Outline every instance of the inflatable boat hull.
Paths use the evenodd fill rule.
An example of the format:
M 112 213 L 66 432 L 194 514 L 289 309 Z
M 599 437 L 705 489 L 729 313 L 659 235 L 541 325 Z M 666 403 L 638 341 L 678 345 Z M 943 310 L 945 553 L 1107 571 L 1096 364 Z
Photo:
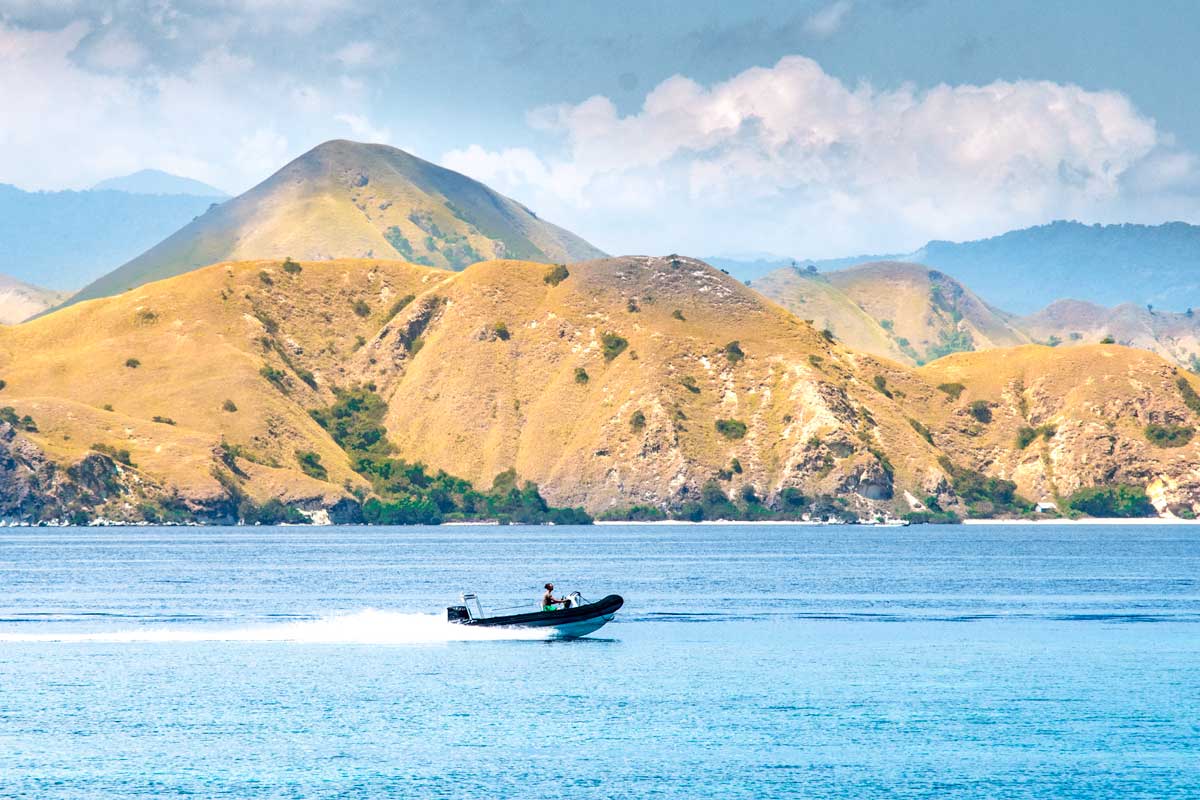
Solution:
M 510 627 L 552 629 L 551 635 L 557 638 L 578 638 L 594 632 L 612 620 L 615 614 L 623 606 L 623 598 L 618 595 L 609 595 L 598 601 L 570 608 L 493 617 L 456 619 L 451 616 L 450 621 L 459 624 L 488 627 Z

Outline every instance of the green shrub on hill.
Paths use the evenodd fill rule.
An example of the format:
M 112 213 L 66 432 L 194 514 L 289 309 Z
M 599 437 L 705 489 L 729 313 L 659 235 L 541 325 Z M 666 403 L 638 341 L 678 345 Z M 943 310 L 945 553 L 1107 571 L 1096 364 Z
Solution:
M 1096 517 L 1147 517 L 1155 515 L 1155 510 L 1142 487 L 1127 485 L 1117 485 L 1109 487 L 1091 487 L 1078 490 L 1068 499 L 1068 506 L 1077 511 Z
M 102 443 L 95 443 L 90 446 L 92 450 L 106 455 L 118 462 L 131 467 L 137 466 L 131 461 L 131 454 L 129 450 L 124 448 L 118 449 L 112 446 Z
M 467 481 L 440 471 L 430 474 L 425 465 L 394 457 L 383 423 L 387 410 L 386 402 L 368 386 L 355 388 L 335 391 L 335 401 L 331 406 L 310 411 L 310 415 L 350 455 L 352 468 L 371 483 L 374 494 L 363 506 L 364 519 L 371 524 L 438 524 L 446 519 L 489 519 L 522 524 L 589 524 L 591 519 L 582 508 L 559 508 L 548 506 L 534 483 L 520 481 L 513 469 L 496 475 L 491 491 L 479 492 Z
M 962 383 L 952 382 L 940 384 L 937 388 L 948 396 L 952 401 L 956 401 L 966 388 Z
M 260 370 L 260 375 L 282 392 L 286 394 L 289 390 L 287 383 L 287 376 L 285 372 L 277 369 L 269 365 L 264 365 Z
M 1185 446 L 1192 440 L 1195 430 L 1191 427 L 1172 424 L 1158 424 L 1152 423 L 1145 426 L 1144 433 L 1147 439 L 1156 446 L 1166 448 L 1173 448 Z
M 238 503 L 237 514 L 242 523 L 248 525 L 308 524 L 312 521 L 293 507 L 285 505 L 278 498 L 273 498 L 261 505 L 256 504 L 248 498 L 244 498 Z
M 1036 439 L 1040 437 L 1047 440 L 1053 438 L 1057 431 L 1056 426 L 1045 424 L 1035 428 L 1030 426 L 1023 426 L 1018 429 L 1017 440 L 1017 445 L 1019 449 L 1024 449 Z
M 383 234 L 384 238 L 403 259 L 412 261 L 414 253 L 412 246 L 398 226 L 393 225 L 386 229 Z
M 567 268 L 564 264 L 554 264 L 547 272 L 543 278 L 543 282 L 553 287 L 560 285 L 559 284 L 568 278 L 570 274 Z
M 927 353 L 927 360 L 931 361 L 958 352 L 969 352 L 975 350 L 973 339 L 969 331 L 956 329 L 951 332 L 943 330 L 939 332 L 939 343 L 930 348 Z
M 993 418 L 991 410 L 991 404 L 984 400 L 976 400 L 971 403 L 968 408 L 969 414 L 975 419 L 981 423 L 987 424 L 991 422 Z
M 415 299 L 415 295 L 410 293 L 403 296 L 396 300 L 388 311 L 384 323 L 389 322 Z
M 321 462 L 321 457 L 317 452 L 296 450 L 295 455 L 298 463 L 302 471 L 307 475 L 319 480 L 326 480 L 329 476 L 326 468 Z
M 1179 377 L 1177 381 L 1177 385 L 1180 390 L 1185 405 L 1194 413 L 1200 415 L 1200 397 L 1193 388 L 1188 380 L 1183 377 Z
M 932 445 L 934 443 L 932 435 L 928 428 L 918 420 L 909 417 L 910 426 L 928 443 Z
M 747 431 L 747 427 L 745 423 L 739 420 L 731 419 L 717 419 L 715 422 L 715 428 L 721 435 L 728 439 L 735 440 L 744 438 Z
M 38 432 L 38 427 L 32 417 L 27 414 L 22 416 L 18 416 L 14 408 L 10 406 L 0 408 L 0 420 L 7 423 L 16 429 L 28 432 Z
M 601 337 L 602 353 L 605 360 L 610 362 L 627 349 L 628 345 L 628 341 L 616 333 L 610 331 L 604 333 Z
M 655 522 L 667 520 L 669 516 L 667 512 L 657 507 L 642 505 L 636 505 L 630 507 L 610 509 L 602 513 L 599 518 L 605 521 Z
M 938 462 L 950 479 L 953 490 L 973 511 L 985 515 L 992 513 L 1015 513 L 1027 511 L 1032 508 L 1031 504 L 1016 494 L 1016 484 L 1012 481 L 987 476 L 977 471 L 955 465 L 943 455 Z

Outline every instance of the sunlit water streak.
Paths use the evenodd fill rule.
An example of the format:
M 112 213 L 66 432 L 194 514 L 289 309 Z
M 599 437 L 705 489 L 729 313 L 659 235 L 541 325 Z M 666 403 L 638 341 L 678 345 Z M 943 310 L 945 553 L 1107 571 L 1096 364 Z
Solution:
M 487 628 L 451 624 L 441 615 L 387 612 L 374 609 L 367 609 L 357 613 L 332 615 L 313 620 L 258 625 L 226 629 L 153 627 L 100 632 L 68 633 L 0 633 L 0 642 L 54 642 L 143 643 L 220 642 L 270 642 L 308 644 L 366 644 L 387 645 L 463 641 L 539 640 L 547 638 L 547 631 L 515 628 Z

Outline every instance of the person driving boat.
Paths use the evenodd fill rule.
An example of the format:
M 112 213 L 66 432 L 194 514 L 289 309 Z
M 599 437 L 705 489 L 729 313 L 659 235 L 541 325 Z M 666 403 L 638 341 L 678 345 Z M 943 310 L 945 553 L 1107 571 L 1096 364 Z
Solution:
M 548 583 L 544 584 L 545 592 L 542 599 L 542 611 L 552 611 L 557 609 L 558 605 L 570 603 L 565 597 L 559 598 L 554 597 L 554 587 L 553 583 Z M 563 607 L 570 607 L 568 605 Z

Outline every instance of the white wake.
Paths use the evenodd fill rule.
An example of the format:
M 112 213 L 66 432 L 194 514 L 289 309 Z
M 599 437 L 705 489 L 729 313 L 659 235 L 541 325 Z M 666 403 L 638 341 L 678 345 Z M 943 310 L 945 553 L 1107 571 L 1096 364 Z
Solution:
M 0 642 L 98 642 L 121 643 L 224 642 L 265 642 L 329 644 L 398 644 L 485 640 L 537 640 L 547 638 L 548 631 L 516 628 L 483 628 L 448 623 L 442 615 L 392 612 L 366 609 L 358 612 L 333 615 L 311 620 L 223 629 L 195 628 L 149 628 L 102 632 L 20 633 L 0 631 Z

